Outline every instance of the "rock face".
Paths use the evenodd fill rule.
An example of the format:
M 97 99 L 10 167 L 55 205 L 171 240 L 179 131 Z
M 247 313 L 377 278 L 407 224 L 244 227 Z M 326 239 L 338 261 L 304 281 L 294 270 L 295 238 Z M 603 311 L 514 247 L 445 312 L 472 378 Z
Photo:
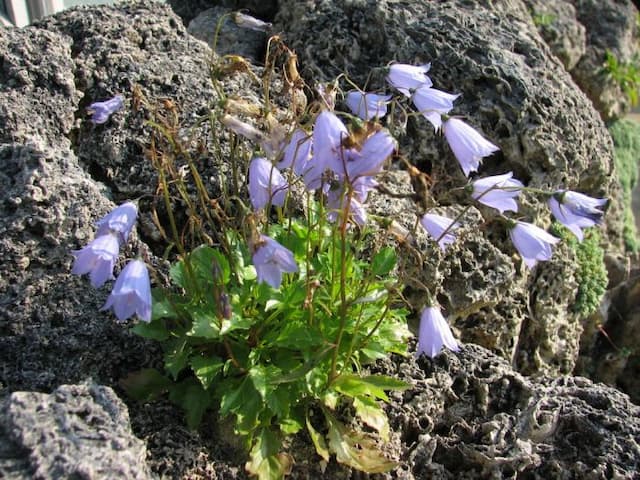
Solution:
M 161 236 L 151 217 L 157 180 L 147 154 L 151 133 L 145 114 L 153 110 L 167 121 L 178 118 L 173 127 L 204 171 L 203 177 L 210 192 L 219 192 L 229 165 L 211 165 L 210 124 L 193 125 L 218 100 L 210 79 L 211 50 L 190 36 L 169 6 L 147 0 L 115 7 L 84 8 L 65 12 L 26 29 L 0 29 L 0 248 L 0 379 L 5 397 L 0 463 L 9 478 L 26 478 L 35 471 L 44 478 L 58 476 L 62 463 L 86 478 L 114 478 L 118 468 L 131 468 L 121 476 L 144 478 L 147 474 L 141 444 L 130 437 L 124 408 L 109 388 L 76 384 L 88 378 L 113 387 L 130 371 L 161 364 L 160 352 L 99 311 L 108 292 L 89 289 L 86 279 L 70 276 L 71 252 L 92 239 L 95 221 L 121 201 L 140 198 L 141 221 L 127 253 L 145 255 L 150 262 L 163 267 Z M 514 253 L 506 231 L 489 212 L 473 207 L 463 221 L 461 240 L 443 255 L 423 238 L 417 240 L 426 262 L 407 261 L 406 270 L 435 289 L 462 340 L 492 349 L 468 344 L 459 355 L 444 354 L 435 361 L 393 358 L 375 367 L 411 382 L 412 390 L 394 396 L 388 410 L 395 432 L 392 447 L 402 466 L 382 478 L 560 478 L 566 470 L 571 478 L 633 477 L 638 468 L 638 410 L 621 392 L 577 378 L 564 377 L 537 382 L 523 377 L 508 365 L 529 373 L 570 373 L 577 356 L 580 319 L 569 313 L 576 279 L 573 252 L 564 249 L 557 259 L 528 272 Z M 500 153 L 485 161 L 483 175 L 511 171 L 533 188 L 572 188 L 594 195 L 614 195 L 611 144 L 599 116 L 540 38 L 524 4 L 513 0 L 478 3 L 459 0 L 443 2 L 332 1 L 279 1 L 276 28 L 296 50 L 306 83 L 331 80 L 344 71 L 362 86 L 372 69 L 393 60 L 414 63 L 431 61 L 435 87 L 464 94 L 456 111 L 502 148 Z M 188 432 L 177 409 L 159 402 L 150 406 L 131 404 L 133 431 L 147 442 L 149 471 L 172 478 L 243 478 L 244 456 L 226 440 L 224 428 L 211 421 L 199 432 Z M 374 207 L 408 229 L 425 205 L 437 205 L 451 216 L 463 198 L 450 191 L 466 182 L 445 144 L 422 119 L 411 118 L 400 139 L 401 151 L 423 172 L 418 177 L 396 168 L 385 182 L 406 198 L 377 194 Z M 262 69 L 239 62 L 220 77 L 227 97 L 260 104 Z M 297 438 L 295 478 L 351 478 L 353 472 L 332 462 L 323 473 L 315 456 L 298 453 L 312 450 L 306 438 Z M 101 126 L 90 123 L 85 110 L 90 103 L 120 93 L 127 107 Z M 85 443 L 76 443 L 64 461 L 53 454 L 57 438 L 67 438 L 66 425 L 100 441 L 100 449 L 84 454 Z M 543 204 L 526 200 L 521 214 L 546 227 L 551 220 Z M 621 244 L 616 209 L 611 208 L 605 233 L 614 250 Z M 477 225 L 485 215 L 494 231 L 488 238 Z M 223 152 L 230 148 L 224 130 L 214 132 Z M 384 87 L 380 70 L 371 76 L 371 89 Z M 51 423 L 40 423 L 39 407 L 51 415 Z M 118 440 L 108 444 L 103 428 L 110 428 Z M 33 433 L 57 434 L 41 444 Z M 28 424 L 35 414 L 39 430 L 29 431 Z M 424 300 L 415 292 L 406 292 L 417 305 Z M 132 462 L 113 463 L 115 452 Z M 435 182 L 421 184 L 427 175 Z
M 0 464 L 0 474 L 4 478 L 79 478 L 93 479 L 116 478 L 147 479 L 152 478 L 145 461 L 146 451 L 144 443 L 132 434 L 126 407 L 111 388 L 86 384 L 82 385 L 62 385 L 50 394 L 31 392 L 15 392 L 7 398 L 1 408 L 0 437 L 4 450 Z

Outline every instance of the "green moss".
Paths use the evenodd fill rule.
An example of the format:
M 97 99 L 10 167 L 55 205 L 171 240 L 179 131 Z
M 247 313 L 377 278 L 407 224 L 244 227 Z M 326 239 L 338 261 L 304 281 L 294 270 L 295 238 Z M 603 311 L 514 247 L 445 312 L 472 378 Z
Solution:
M 629 251 L 635 252 L 640 249 L 640 243 L 638 239 L 634 215 L 632 209 L 632 192 L 638 180 L 638 160 L 640 157 L 640 123 L 630 120 L 620 120 L 609 126 L 609 130 L 614 142 L 615 150 L 615 163 L 623 193 L 624 221 L 623 234 L 626 247 Z
M 608 283 L 608 277 L 604 261 L 604 251 L 601 245 L 601 233 L 596 227 L 585 230 L 584 240 L 580 243 L 569 230 L 556 222 L 552 227 L 552 232 L 563 239 L 574 253 L 577 264 L 575 275 L 578 286 L 573 309 L 577 313 L 583 316 L 587 316 L 595 312 L 600 304 Z

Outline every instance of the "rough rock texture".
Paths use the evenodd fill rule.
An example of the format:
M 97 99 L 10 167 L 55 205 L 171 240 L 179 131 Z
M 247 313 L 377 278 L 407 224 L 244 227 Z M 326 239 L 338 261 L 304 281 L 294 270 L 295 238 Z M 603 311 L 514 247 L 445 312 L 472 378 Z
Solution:
M 529 186 L 543 189 L 565 187 L 596 195 L 619 195 L 611 175 L 613 168 L 611 140 L 590 101 L 579 91 L 564 68 L 555 60 L 538 34 L 525 4 L 514 0 L 483 3 L 460 1 L 432 2 L 396 2 L 359 0 L 328 2 L 282 2 L 276 26 L 299 55 L 301 70 L 309 83 L 328 81 L 344 71 L 361 86 L 371 74 L 368 90 L 385 89 L 382 71 L 374 69 L 393 61 L 412 63 L 431 62 L 430 76 L 438 89 L 463 93 L 453 113 L 464 115 L 469 122 L 502 148 L 500 152 L 485 161 L 481 174 L 512 172 Z M 571 372 L 578 350 L 575 333 L 580 331 L 579 320 L 561 308 L 549 309 L 544 306 L 556 303 L 557 295 L 572 295 L 567 285 L 559 289 L 538 278 L 572 278 L 576 264 L 571 256 L 552 265 L 541 265 L 531 275 L 514 255 L 506 230 L 487 210 L 488 223 L 494 231 L 489 238 L 477 229 L 470 231 L 463 244 L 447 254 L 437 267 L 443 274 L 439 300 L 456 319 L 463 340 L 489 347 L 528 371 Z M 436 136 L 423 119 L 410 119 L 399 146 L 403 154 L 428 175 L 433 185 L 420 193 L 420 185 L 415 185 L 427 205 L 466 202 L 465 197 L 451 192 L 464 183 L 456 161 L 442 138 Z M 520 212 L 524 219 L 545 226 L 550 219 L 546 205 L 531 198 L 523 201 Z M 619 207 L 609 209 L 609 242 L 616 248 L 621 247 Z M 423 283 L 439 285 L 432 275 L 436 267 L 432 261 L 420 277 Z M 541 323 L 556 325 L 550 332 L 534 327 L 533 316 L 545 316 Z M 409 229 L 416 217 L 397 218 Z M 543 347 L 554 342 L 558 347 Z
M 534 23 L 553 52 L 561 61 L 567 71 L 571 71 L 585 54 L 587 48 L 586 31 L 585 26 L 578 22 L 574 5 L 569 1 L 558 0 L 551 2 L 540 0 L 523 0 L 530 11 Z
M 607 50 L 611 52 L 621 64 L 637 62 L 639 36 L 637 22 L 638 10 L 630 0 L 571 0 L 576 9 L 578 21 L 586 26 L 587 38 L 587 46 L 586 53 L 571 72 L 576 82 L 593 102 L 605 121 L 614 120 L 629 112 L 631 105 L 628 96 L 617 82 L 603 72 Z
M 265 21 L 270 21 L 276 15 L 278 4 L 278 0 L 167 0 L 176 14 L 182 18 L 185 25 L 189 25 L 190 22 L 202 12 L 214 6 L 221 6 L 227 9 L 244 11 Z
M 142 219 L 127 255 L 144 254 L 151 263 L 162 265 L 163 246 L 150 215 L 158 180 L 147 160 L 151 129 L 144 121 L 152 109 L 166 120 L 176 112 L 175 130 L 203 169 L 207 189 L 216 194 L 229 166 L 210 164 L 209 123 L 192 130 L 195 120 L 216 105 L 216 93 L 210 84 L 210 49 L 190 36 L 168 6 L 146 0 L 132 4 L 68 11 L 25 29 L 0 29 L 0 156 L 0 379 L 5 395 L 22 390 L 51 392 L 64 383 L 78 383 L 89 377 L 113 388 L 128 372 L 161 364 L 161 355 L 151 343 L 140 340 L 99 310 L 108 292 L 89 289 L 87 279 L 70 276 L 70 250 L 80 248 L 93 237 L 93 222 L 122 200 L 140 197 Z M 460 241 L 443 255 L 423 237 L 415 239 L 423 261 L 406 262 L 422 280 L 429 279 L 463 341 L 482 343 L 504 358 L 469 343 L 458 355 L 444 354 L 435 361 L 393 358 L 378 368 L 411 381 L 413 389 L 395 396 L 387 409 L 395 432 L 391 448 L 401 465 L 395 472 L 378 478 L 587 478 L 634 477 L 638 469 L 638 409 L 620 392 L 577 378 L 529 381 L 511 368 L 505 358 L 534 372 L 567 372 L 575 358 L 577 321 L 565 312 L 571 300 L 558 287 L 561 278 L 572 278 L 572 258 L 562 258 L 528 272 L 510 246 L 506 230 L 486 209 L 473 208 L 464 220 Z M 563 185 L 596 195 L 610 193 L 611 147 L 599 117 L 540 39 L 525 7 L 518 1 L 496 1 L 485 5 L 460 0 L 443 2 L 280 2 L 279 27 L 296 49 L 308 83 L 331 79 L 344 69 L 361 84 L 371 68 L 394 60 L 412 62 L 433 60 L 432 79 L 439 88 L 464 92 L 458 112 L 502 147 L 502 152 L 487 160 L 482 173 L 496 173 L 511 169 L 531 186 L 556 188 Z M 153 474 L 170 478 L 243 478 L 244 454 L 229 440 L 228 428 L 208 418 L 199 432 L 188 432 L 179 409 L 162 401 L 130 405 L 134 432 L 147 443 L 148 464 Z M 424 173 L 391 172 L 385 183 L 403 198 L 380 194 L 373 199 L 380 213 L 397 212 L 397 224 L 409 229 L 424 206 L 439 203 L 442 213 L 454 214 L 462 195 L 451 190 L 465 181 L 447 148 L 421 119 L 411 119 L 401 140 L 401 149 Z M 233 99 L 260 105 L 262 69 L 238 62 L 220 75 L 223 90 Z M 294 439 L 295 478 L 352 478 L 358 475 L 332 461 L 324 473 L 305 436 Z M 127 107 L 101 126 L 87 120 L 86 105 L 119 93 L 125 96 Z M 13 441 L 0 444 L 0 465 L 18 473 L 31 468 L 30 447 Z M 59 394 L 70 403 L 79 398 L 104 406 L 96 390 L 78 385 Z M 525 201 L 523 215 L 546 226 L 550 219 L 543 206 Z M 609 240 L 617 248 L 615 211 L 610 211 Z M 213 133 L 223 152 L 228 151 L 228 138 L 222 129 Z M 284 90 L 273 88 L 272 97 L 285 104 Z M 51 398 L 28 392 L 11 398 Z M 131 458 L 140 458 L 139 444 L 132 442 Z M 477 227 L 481 214 L 490 220 L 485 230 Z M 372 87 L 383 87 L 381 74 L 372 77 Z M 421 295 L 411 289 L 406 293 L 418 304 Z M 104 407 L 118 422 L 126 417 Z
M 152 478 L 145 461 L 146 451 L 144 443 L 133 435 L 126 407 L 111 388 L 92 384 L 77 385 L 62 385 L 50 394 L 31 392 L 15 392 L 6 399 L 0 409 L 0 442 L 5 449 L 0 456 L 0 477 L 5 478 L 73 478 L 94 479 L 117 478 L 145 479 Z

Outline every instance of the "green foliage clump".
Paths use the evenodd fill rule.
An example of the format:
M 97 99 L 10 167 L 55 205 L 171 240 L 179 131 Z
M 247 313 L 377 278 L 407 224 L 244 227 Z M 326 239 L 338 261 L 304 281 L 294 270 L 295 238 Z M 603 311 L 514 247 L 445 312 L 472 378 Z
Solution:
M 618 177 L 623 191 L 624 222 L 623 235 L 626 247 L 629 251 L 636 252 L 640 247 L 640 242 L 638 241 L 635 221 L 632 209 L 632 192 L 638 181 L 638 158 L 640 158 L 640 124 L 631 120 L 620 120 L 609 126 L 609 131 L 613 139 L 615 148 L 615 165 L 618 173 Z
M 534 11 L 531 13 L 534 24 L 537 27 L 544 27 L 549 26 L 555 22 L 557 18 L 555 14 L 543 13 Z
M 557 222 L 552 225 L 552 232 L 562 238 L 575 254 L 575 259 L 577 263 L 577 269 L 575 275 L 578 283 L 578 287 L 573 308 L 574 312 L 586 317 L 597 310 L 605 293 L 608 281 L 607 271 L 604 262 L 604 251 L 601 246 L 601 235 L 599 230 L 595 228 L 585 230 L 584 240 L 580 243 L 568 229 Z
M 633 107 L 638 104 L 638 91 L 640 87 L 640 59 L 636 56 L 629 62 L 621 62 L 611 51 L 607 51 L 603 71 L 612 78 L 617 83 L 627 96 Z

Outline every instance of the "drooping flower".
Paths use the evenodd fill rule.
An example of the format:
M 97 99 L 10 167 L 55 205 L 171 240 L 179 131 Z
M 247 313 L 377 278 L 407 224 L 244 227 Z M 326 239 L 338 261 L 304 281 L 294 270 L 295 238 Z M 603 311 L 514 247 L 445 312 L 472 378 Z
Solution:
M 342 169 L 345 161 L 342 144 L 343 140 L 349 136 L 349 132 L 343 123 L 333 112 L 324 111 L 317 116 L 315 123 L 312 136 L 313 148 L 313 155 L 307 164 L 307 167 L 304 174 L 304 180 L 309 190 L 316 190 L 321 186 L 323 173 L 328 169 L 338 172 Z
M 356 198 L 363 205 L 367 200 L 369 192 L 377 186 L 378 186 L 378 182 L 374 178 L 370 176 L 361 176 L 352 181 L 352 189 L 355 200 Z
M 433 84 L 431 80 L 426 74 L 430 68 L 430 64 L 418 65 L 400 64 L 391 64 L 386 78 L 390 85 L 397 89 L 406 96 L 410 97 L 413 90 L 422 87 L 429 87 Z
M 297 128 L 291 136 L 290 140 L 284 150 L 283 158 L 277 165 L 279 169 L 291 168 L 297 176 L 302 176 L 305 171 L 311 155 L 312 142 L 310 136 L 303 130 Z
M 497 146 L 487 140 L 479 133 L 474 129 L 463 121 L 456 118 L 449 118 L 443 125 L 443 131 L 446 139 L 449 145 L 457 159 L 466 177 L 472 172 L 477 170 L 483 157 L 486 157 L 499 150 Z
M 152 300 L 149 275 L 146 264 L 142 261 L 138 260 L 131 260 L 119 274 L 112 291 L 101 310 L 113 309 L 114 314 L 119 321 L 123 321 L 136 314 L 141 321 L 150 322 L 151 318 L 151 304 Z
M 371 93 L 364 93 L 357 91 L 350 91 L 347 95 L 345 101 L 350 110 L 356 115 L 362 119 L 366 120 L 370 120 L 374 118 L 383 118 L 387 112 L 387 105 L 390 101 L 392 97 L 391 95 L 382 95 Z
M 473 191 L 472 196 L 474 199 L 483 204 L 498 210 L 502 213 L 506 211 L 518 212 L 518 205 L 515 199 L 521 192 L 521 190 L 525 186 L 518 180 L 513 178 L 513 173 L 509 172 L 505 174 L 492 176 L 478 179 L 472 182 Z
M 334 222 L 339 218 L 346 214 L 356 225 L 365 226 L 367 219 L 367 215 L 365 207 L 353 193 L 350 197 L 344 188 L 331 189 L 327 194 L 327 201 L 326 206 L 328 211 L 327 216 L 329 221 Z
M 117 234 L 107 233 L 96 238 L 81 250 L 71 252 L 75 257 L 72 273 L 79 275 L 89 273 L 91 283 L 94 288 L 99 288 L 107 281 L 113 278 L 113 269 L 118 257 L 120 245 Z
M 253 254 L 253 262 L 256 269 L 258 282 L 265 282 L 276 289 L 280 287 L 282 280 L 282 275 L 284 272 L 293 273 L 299 271 L 292 252 L 276 241 L 265 235 L 260 235 L 260 240 Z
M 266 138 L 265 134 L 253 126 L 247 123 L 242 121 L 237 118 L 227 114 L 225 114 L 220 117 L 220 122 L 235 133 L 257 144 L 262 144 Z
M 132 202 L 125 202 L 96 222 L 98 229 L 96 235 L 98 237 L 109 233 L 113 233 L 117 234 L 121 244 L 125 244 L 136 220 L 138 212 L 137 206 Z
M 95 102 L 89 105 L 87 112 L 92 116 L 91 121 L 95 124 L 101 124 L 106 122 L 112 114 L 120 110 L 124 107 L 124 100 L 121 95 L 117 95 L 112 98 L 102 102 Z
M 235 12 L 233 16 L 234 21 L 238 26 L 242 28 L 246 28 L 251 30 L 265 32 L 271 29 L 272 25 L 271 23 L 265 22 L 254 17 L 240 12 Z
M 250 197 L 253 207 L 257 210 L 263 208 L 269 204 L 280 206 L 284 204 L 285 197 L 288 186 L 286 181 L 278 169 L 269 161 L 265 158 L 261 157 L 256 157 L 251 162 L 249 168 L 249 191 Z
M 608 200 L 605 198 L 601 199 L 593 198 L 577 192 L 562 190 L 555 192 L 548 202 L 551 211 L 555 218 L 571 231 L 581 242 L 584 236 L 581 228 L 591 227 L 601 223 L 604 212 L 599 209 L 607 204 Z
M 459 346 L 453 335 L 449 326 L 438 307 L 432 306 L 428 306 L 422 311 L 420 322 L 418 339 L 417 356 L 423 353 L 431 358 L 435 357 L 441 350 L 443 346 L 453 351 L 459 351 Z
M 432 124 L 437 132 L 442 127 L 442 119 L 441 115 L 449 113 L 453 106 L 453 102 L 461 95 L 448 93 L 429 87 L 424 86 L 415 90 L 411 98 L 418 111 Z
M 459 227 L 459 224 L 448 218 L 437 214 L 425 214 L 420 221 L 421 224 L 426 231 L 433 239 L 437 241 L 440 248 L 444 251 L 446 250 L 447 246 L 455 241 L 456 237 L 453 233 L 454 230 Z
M 365 176 L 371 176 L 377 174 L 382 170 L 384 163 L 394 151 L 397 146 L 395 139 L 390 135 L 386 129 L 381 129 L 365 139 L 360 148 L 356 147 L 350 149 L 342 156 L 347 160 L 337 167 L 339 168 L 335 172 L 341 179 L 346 175 L 351 182 L 360 177 Z
M 552 255 L 552 246 L 560 240 L 534 224 L 519 221 L 510 229 L 509 234 L 514 245 L 522 257 L 525 263 L 529 268 L 533 268 L 538 261 L 547 261 L 551 259 Z

